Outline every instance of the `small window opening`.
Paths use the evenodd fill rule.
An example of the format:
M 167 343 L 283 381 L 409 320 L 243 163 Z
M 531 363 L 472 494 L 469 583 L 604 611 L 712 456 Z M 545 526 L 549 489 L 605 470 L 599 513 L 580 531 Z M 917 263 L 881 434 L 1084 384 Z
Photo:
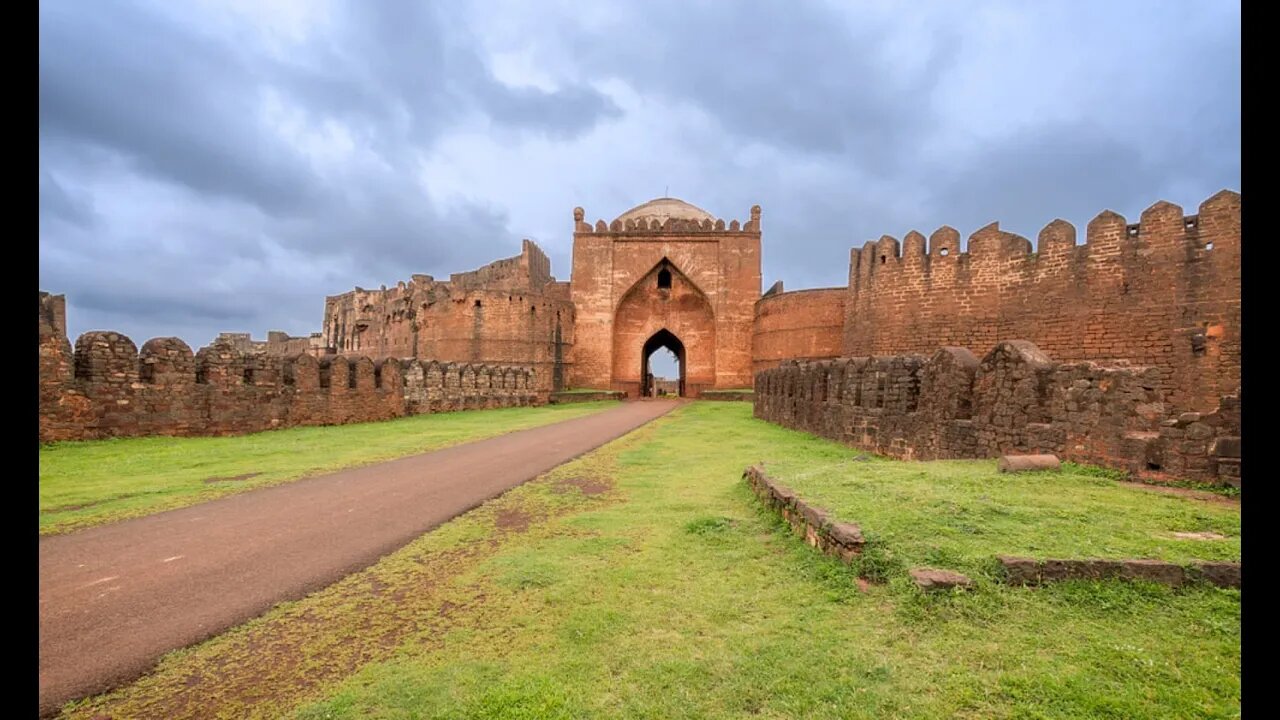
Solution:
M 1195 227 L 1197 223 L 1196 218 L 1192 217 L 1184 218 L 1184 224 L 1187 229 L 1190 229 Z
M 940 255 L 945 257 L 949 255 L 949 248 L 942 248 L 940 251 Z
M 252 368 L 245 368 L 243 372 L 243 381 L 245 385 L 250 385 L 254 384 L 255 380 L 255 370 Z
M 888 256 L 882 255 L 880 258 L 881 263 L 884 264 L 886 261 L 886 257 Z
M 1205 251 L 1206 250 L 1213 250 L 1214 246 L 1214 242 L 1207 242 L 1204 246 Z
M 1127 233 L 1130 237 L 1134 237 L 1138 236 L 1139 232 L 1139 225 L 1131 225 L 1127 227 Z
M 1160 463 L 1149 461 L 1145 464 L 1148 471 L 1160 471 L 1161 467 Z
M 671 289 L 672 277 L 670 271 L 664 268 L 658 273 L 658 289 Z
M 482 306 L 481 300 L 478 299 L 474 301 L 474 307 L 479 308 L 483 307 Z

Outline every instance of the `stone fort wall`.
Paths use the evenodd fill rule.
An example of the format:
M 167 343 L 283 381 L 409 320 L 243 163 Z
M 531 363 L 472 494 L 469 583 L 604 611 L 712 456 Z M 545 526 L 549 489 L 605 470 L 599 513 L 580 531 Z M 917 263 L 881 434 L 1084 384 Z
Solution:
M 812 360 L 839 357 L 842 353 L 842 340 L 845 318 L 844 308 L 846 288 L 829 288 L 781 292 L 780 283 L 774 287 L 779 291 L 768 293 L 755 304 L 752 340 L 752 364 L 754 373 L 777 366 L 784 360 Z
M 372 291 L 361 288 L 325 299 L 323 345 L 340 355 L 431 359 L 444 362 L 529 365 L 535 368 L 540 391 L 550 392 L 564 388 L 571 364 L 575 312 L 569 299 L 568 283 L 558 282 L 550 275 L 550 261 L 535 243 L 525 239 L 519 256 L 500 260 L 474 271 L 451 274 L 449 281 L 438 281 L 428 275 L 413 275 L 409 281 Z
M 1190 412 L 1171 402 L 1162 389 L 1159 368 L 1054 362 L 1030 341 L 1001 341 L 981 361 L 965 348 L 945 347 L 932 354 L 850 358 L 812 362 L 789 361 L 755 375 L 754 416 L 884 455 L 901 459 L 988 458 L 1007 453 L 1052 453 L 1069 460 L 1151 474 L 1240 484 L 1240 408 L 1238 392 L 1221 397 L 1211 413 Z
M 41 442 L 146 435 L 230 435 L 298 425 L 327 425 L 387 419 L 417 413 L 545 403 L 547 394 L 538 392 L 534 370 L 527 366 L 494 366 L 387 358 L 377 362 L 362 356 L 316 358 L 310 355 L 278 356 L 240 350 L 225 338 L 195 353 L 179 338 L 155 338 L 144 343 L 140 351 L 130 338 L 117 333 L 97 331 L 80 335 L 73 350 L 65 334 L 65 298 L 41 293 L 40 324 L 39 433 Z
M 909 232 L 902 242 L 887 236 L 851 251 L 843 333 L 843 357 L 932 352 L 943 345 L 982 348 L 1010 339 L 1028 339 L 1059 361 L 1112 363 L 1127 362 L 1150 368 L 1154 385 L 1171 402 L 1190 411 L 1211 412 L 1222 396 L 1234 392 L 1240 382 L 1240 194 L 1223 190 L 1201 204 L 1193 216 L 1172 204 L 1160 201 L 1144 211 L 1136 225 L 1110 211 L 1101 213 L 1088 224 L 1085 243 L 1078 244 L 1074 227 L 1058 219 L 1040 231 L 1035 253 L 1029 240 L 989 225 L 970 236 L 966 252 L 961 252 L 958 232 L 945 226 L 929 237 Z

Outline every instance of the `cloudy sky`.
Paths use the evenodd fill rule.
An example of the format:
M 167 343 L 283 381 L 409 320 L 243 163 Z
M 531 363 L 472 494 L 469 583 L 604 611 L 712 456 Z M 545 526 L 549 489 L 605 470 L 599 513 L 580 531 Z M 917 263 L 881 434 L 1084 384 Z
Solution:
M 606 220 L 667 191 L 724 218 L 745 220 L 752 203 L 763 206 L 765 287 L 781 278 L 789 290 L 844 284 L 849 248 L 878 237 L 951 225 L 967 235 L 990 221 L 1029 237 L 1057 216 L 1082 227 L 1104 207 L 1133 218 L 1160 198 L 1191 211 L 1216 190 L 1240 188 L 1240 8 L 1217 0 L 1070 2 L 632 2 L 221 0 L 98 2 L 41 0 L 40 7 L 40 285 L 67 296 L 70 337 L 91 329 L 118 329 L 136 340 L 175 334 L 197 348 L 224 330 L 304 334 L 321 329 L 324 296 L 430 273 L 439 277 L 519 253 L 520 238 L 533 238 L 549 253 L 557 278 L 569 276 L 573 207 Z

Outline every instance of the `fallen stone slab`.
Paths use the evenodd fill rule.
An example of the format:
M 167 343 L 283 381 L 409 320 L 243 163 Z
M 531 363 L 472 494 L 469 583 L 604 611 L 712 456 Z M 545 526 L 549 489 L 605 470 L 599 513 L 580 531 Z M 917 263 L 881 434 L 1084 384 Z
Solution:
M 922 590 L 926 592 L 944 591 L 959 587 L 965 589 L 971 588 L 973 584 L 972 580 L 966 576 L 952 571 L 924 568 L 914 568 L 909 570 L 909 574 L 915 584 Z
M 997 465 L 998 471 L 1003 473 L 1014 472 L 1052 470 L 1055 471 L 1060 469 L 1061 465 L 1059 458 L 1055 455 L 1049 454 L 1036 454 L 1032 455 L 1002 455 L 999 459 Z

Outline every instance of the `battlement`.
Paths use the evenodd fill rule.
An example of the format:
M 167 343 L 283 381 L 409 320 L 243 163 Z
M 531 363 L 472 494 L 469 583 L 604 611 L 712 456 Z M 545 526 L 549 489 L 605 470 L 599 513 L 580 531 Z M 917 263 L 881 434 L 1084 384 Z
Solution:
M 1031 342 L 1019 339 L 999 342 L 981 360 L 964 347 L 943 347 L 925 354 L 843 358 L 813 362 L 789 360 L 755 375 L 755 416 L 882 454 L 905 459 L 990 458 L 1005 453 L 1054 453 L 1065 459 L 1117 468 L 1139 474 L 1156 473 L 1228 483 L 1239 483 L 1240 427 L 1238 390 L 1220 397 L 1210 413 L 1184 412 L 1158 389 L 1160 369 L 1140 366 L 1057 362 Z
M 1072 261 L 1086 261 L 1092 248 L 1094 257 L 1111 255 L 1122 249 L 1177 245 L 1188 252 L 1188 262 L 1197 259 L 1199 254 L 1222 248 L 1222 242 L 1239 242 L 1239 233 L 1222 232 L 1224 224 L 1238 226 L 1240 194 L 1223 190 L 1201 203 L 1197 214 L 1184 215 L 1181 207 L 1163 200 L 1155 203 L 1141 213 L 1140 223 L 1129 224 L 1124 217 L 1110 210 L 1104 210 L 1088 223 L 1085 244 L 1076 244 L 1076 227 L 1063 219 L 1054 219 L 1039 232 L 1035 250 L 1027 238 L 1000 230 L 999 222 L 992 222 L 970 235 L 965 251 L 960 250 L 960 233 L 945 224 L 927 238 L 915 229 L 907 233 L 901 243 L 894 237 L 886 235 L 850 252 L 850 280 L 917 265 L 917 271 L 928 273 L 934 263 L 943 263 L 961 266 L 974 263 L 1023 261 L 1031 263 L 1049 262 L 1065 256 Z M 1201 231 L 1201 218 L 1208 216 L 1216 237 L 1203 237 Z
M 700 234 L 740 234 L 759 238 L 761 231 L 761 207 L 755 204 L 750 211 L 750 219 L 746 221 L 717 219 L 706 218 L 701 220 L 673 217 L 662 220 L 654 218 L 649 219 L 639 218 L 617 219 L 607 224 L 603 219 L 597 220 L 594 226 L 584 221 L 585 211 L 580 207 L 574 208 L 575 235 L 583 234 L 606 235 L 619 239 L 627 239 L 631 236 L 677 235 L 682 236 L 696 236 Z
M 1084 243 L 1077 243 L 1076 228 L 1062 219 L 1051 221 L 1039 232 L 1034 250 L 1030 240 L 990 224 L 973 233 L 962 253 L 959 232 L 945 225 L 928 237 L 911 230 L 901 243 L 889 235 L 851 250 L 842 354 L 921 352 L 940 345 L 984 346 L 1015 337 L 1029 338 L 1063 360 L 1115 361 L 1126 360 L 1161 369 L 1161 387 L 1179 402 L 1206 411 L 1239 382 L 1240 194 L 1224 190 L 1201 203 L 1196 214 L 1186 216 L 1179 206 L 1161 200 L 1144 211 L 1136 224 L 1111 211 L 1101 212 L 1087 225 Z
M 283 357 L 238 347 L 247 336 L 229 333 L 195 353 L 179 337 L 152 338 L 139 349 L 129 337 L 109 330 L 82 333 L 72 350 L 64 335 L 48 333 L 41 336 L 40 435 L 42 441 L 140 435 L 227 435 L 300 425 L 339 424 L 387 419 L 416 413 L 545 403 L 537 388 L 535 372 L 530 366 L 423 362 L 408 360 L 334 356 L 319 359 L 305 353 Z

